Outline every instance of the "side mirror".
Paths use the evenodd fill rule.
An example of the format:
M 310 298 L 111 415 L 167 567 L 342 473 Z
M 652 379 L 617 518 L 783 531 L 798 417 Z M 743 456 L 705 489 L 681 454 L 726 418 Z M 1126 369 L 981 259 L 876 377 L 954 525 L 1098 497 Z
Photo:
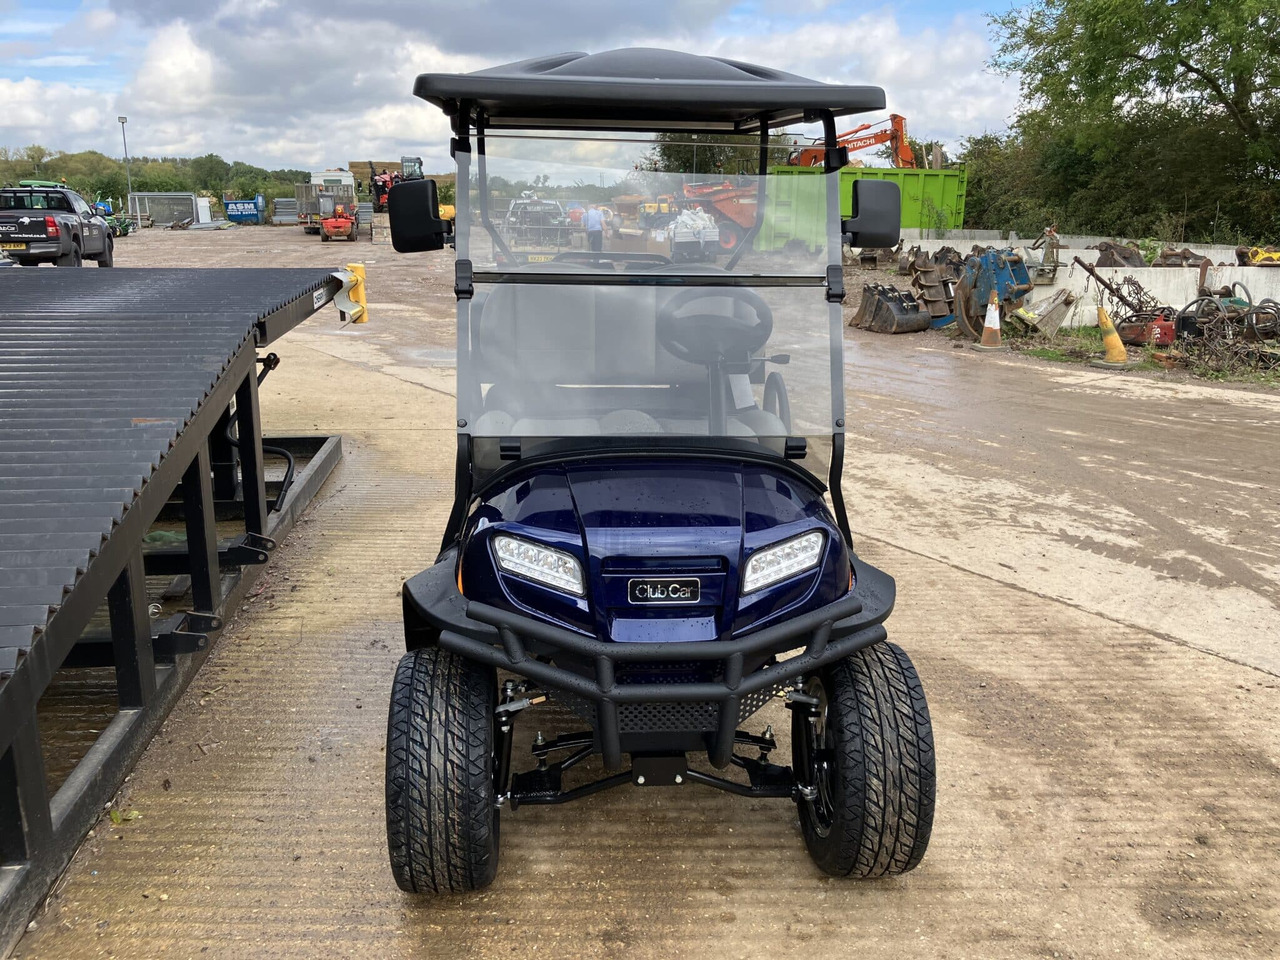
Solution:
M 852 184 L 852 218 L 842 222 L 842 231 L 846 245 L 857 247 L 887 247 L 895 245 L 900 237 L 901 202 L 899 186 L 894 182 L 879 180 L 854 180 Z
M 439 217 L 437 186 L 433 179 L 401 181 L 386 194 L 393 248 L 401 253 L 442 250 L 451 232 L 449 223 Z

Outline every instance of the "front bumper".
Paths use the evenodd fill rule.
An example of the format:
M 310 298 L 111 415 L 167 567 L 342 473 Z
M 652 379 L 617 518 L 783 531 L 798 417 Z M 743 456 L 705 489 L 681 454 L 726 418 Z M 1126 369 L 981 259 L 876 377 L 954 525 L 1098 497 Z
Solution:
M 560 695 L 578 712 L 588 709 L 606 768 L 618 769 L 623 752 L 642 748 L 656 734 L 695 734 L 704 743 L 712 763 L 721 768 L 729 762 L 737 726 L 795 680 L 887 637 L 883 624 L 894 605 L 895 583 L 889 575 L 855 558 L 855 589 L 833 603 L 730 641 L 623 643 L 602 640 L 462 597 L 455 580 L 456 551 L 450 548 L 434 566 L 405 582 L 402 594 L 408 649 L 436 645 L 465 657 L 519 674 Z M 647 665 L 695 665 L 718 678 L 713 682 L 620 682 L 617 677 Z M 666 713 L 643 712 L 654 705 L 670 705 Z M 795 655 L 779 662 L 776 657 L 799 650 Z

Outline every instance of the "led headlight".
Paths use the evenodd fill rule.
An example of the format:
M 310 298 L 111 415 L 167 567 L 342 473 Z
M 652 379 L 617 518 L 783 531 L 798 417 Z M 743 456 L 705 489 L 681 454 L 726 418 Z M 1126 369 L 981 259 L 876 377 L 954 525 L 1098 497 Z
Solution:
M 826 536 L 820 531 L 815 530 L 767 548 L 755 551 L 746 564 L 742 591 L 744 595 L 781 581 L 817 566 L 822 559 Z
M 504 571 L 577 596 L 583 596 L 585 592 L 582 570 L 579 563 L 572 555 L 522 539 L 505 535 L 496 535 L 493 540 L 493 548 L 499 568 Z

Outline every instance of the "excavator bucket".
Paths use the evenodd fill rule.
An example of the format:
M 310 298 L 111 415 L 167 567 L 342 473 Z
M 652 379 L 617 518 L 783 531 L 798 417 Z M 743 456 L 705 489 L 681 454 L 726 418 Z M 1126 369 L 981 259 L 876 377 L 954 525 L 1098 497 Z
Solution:
M 862 295 L 856 312 L 849 322 L 850 326 L 858 328 L 864 327 L 872 312 L 873 292 L 880 285 L 875 283 L 864 283 Z
M 918 298 L 923 301 L 930 319 L 940 319 L 952 315 L 953 286 L 953 278 L 944 258 L 939 263 L 925 253 L 919 253 L 909 265 L 912 286 Z
M 1100 252 L 1094 266 L 1101 267 L 1145 267 L 1147 264 L 1140 251 L 1133 246 L 1109 241 L 1100 241 L 1095 248 Z
M 912 294 L 889 285 L 871 283 L 864 286 L 861 304 L 853 325 L 875 332 L 892 334 L 924 331 L 930 326 L 931 318 L 928 312 Z

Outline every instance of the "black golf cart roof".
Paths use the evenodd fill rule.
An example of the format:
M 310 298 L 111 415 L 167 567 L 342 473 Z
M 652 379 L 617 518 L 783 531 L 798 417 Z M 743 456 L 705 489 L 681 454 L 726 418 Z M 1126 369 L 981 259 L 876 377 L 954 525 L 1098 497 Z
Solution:
M 626 48 L 589 55 L 577 52 L 530 59 L 465 74 L 424 73 L 417 78 L 413 92 L 456 119 L 466 101 L 470 122 L 481 111 L 486 128 L 544 128 L 617 130 L 754 132 L 763 120 L 772 128 L 811 118 L 816 111 L 829 111 L 836 116 L 883 109 L 886 97 L 880 87 L 827 84 L 766 67 L 719 58 L 652 48 Z

